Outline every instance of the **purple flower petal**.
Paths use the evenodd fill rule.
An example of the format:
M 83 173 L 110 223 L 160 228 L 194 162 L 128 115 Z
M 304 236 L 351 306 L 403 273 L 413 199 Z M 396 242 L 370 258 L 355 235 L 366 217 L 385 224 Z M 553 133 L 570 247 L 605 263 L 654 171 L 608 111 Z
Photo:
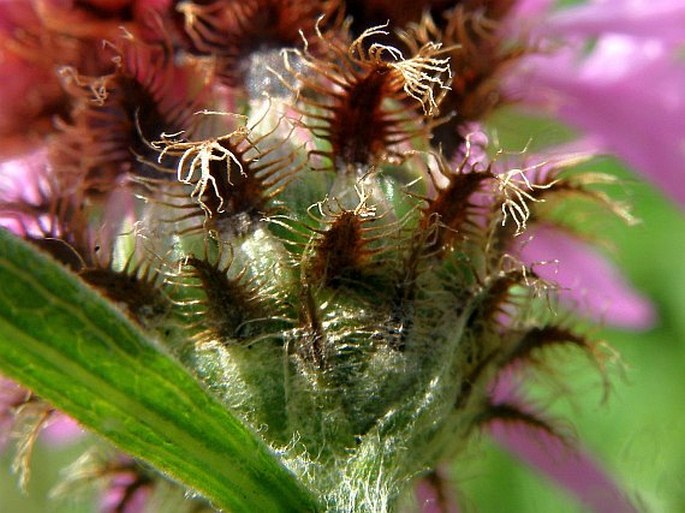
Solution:
M 415 490 L 415 494 L 421 513 L 459 513 L 459 508 L 455 497 L 441 469 L 437 469 L 430 474 L 420 479 L 417 484 Z
M 565 441 L 542 429 L 518 422 L 496 420 L 487 425 L 491 435 L 497 443 L 520 460 L 538 471 L 572 494 L 595 513 L 638 513 L 638 510 L 601 465 L 581 448 L 569 441 Z M 500 375 L 493 387 L 492 395 L 494 403 L 503 402 L 520 405 L 522 410 L 527 410 L 518 394 L 521 376 L 511 369 Z
M 637 509 L 597 462 L 580 448 L 572 447 L 544 431 L 521 424 L 496 421 L 489 426 L 491 434 L 497 443 L 521 460 L 539 471 L 559 485 L 572 493 L 584 504 L 596 513 L 638 513 Z
M 57 446 L 67 445 L 75 442 L 82 438 L 84 434 L 83 428 L 74 420 L 60 412 L 55 412 L 43 429 L 41 435 L 46 443 Z
M 536 107 L 548 109 L 570 124 L 579 128 L 599 142 L 603 150 L 617 155 L 657 184 L 677 201 L 685 206 L 685 182 L 682 178 L 685 159 L 685 72 L 685 60 L 680 57 L 674 47 L 678 42 L 685 43 L 685 25 L 682 20 L 685 3 L 677 9 L 672 2 L 656 1 L 661 17 L 655 20 L 656 15 L 638 19 L 637 13 L 644 12 L 637 5 L 631 7 L 625 2 L 617 2 L 613 8 L 605 4 L 593 4 L 595 10 L 600 9 L 603 16 L 609 17 L 614 11 L 618 24 L 623 15 L 623 27 L 610 27 L 613 33 L 599 37 L 590 53 L 586 54 L 582 37 L 590 33 L 584 9 L 570 9 L 545 21 L 542 36 L 567 38 L 547 54 L 532 55 L 523 59 L 520 67 L 505 78 L 505 87 L 510 95 Z M 676 29 L 669 31 L 674 18 Z M 562 24 L 564 28 L 554 29 L 555 24 Z M 576 31 L 573 21 L 580 23 Z M 659 31 L 661 21 L 665 29 Z
M 595 0 L 583 5 L 559 11 L 550 17 L 541 29 L 553 37 L 560 34 L 590 36 L 614 33 L 643 38 L 656 38 L 661 41 L 668 41 L 674 44 L 685 44 L 685 3 L 680 0 Z
M 595 250 L 581 241 L 551 228 L 537 227 L 529 242 L 522 247 L 521 254 L 524 261 L 533 264 L 534 271 L 545 280 L 559 284 L 561 299 L 579 309 L 581 313 L 613 325 L 634 329 L 646 329 L 656 321 L 656 314 L 650 302 L 632 288 L 620 274 L 617 269 Z
M 144 511 L 149 498 L 150 492 L 149 487 L 145 486 L 137 487 L 134 476 L 123 474 L 114 478 L 110 486 L 103 496 L 100 501 L 100 511 L 103 513 L 140 513 Z
M 14 408 L 24 400 L 27 395 L 27 391 L 14 382 L 0 376 L 0 453 L 3 450 L 8 440 L 13 424 L 14 417 L 13 412 Z
M 47 168 L 47 152 L 44 148 L 14 159 L 0 162 L 0 201 L 7 202 L 21 201 L 34 204 L 39 202 L 42 198 L 41 190 L 45 188 Z
M 140 513 L 144 511 L 150 497 L 152 487 L 150 479 L 139 474 L 139 469 L 134 461 L 122 453 L 111 462 L 111 475 L 107 487 L 101 497 L 99 508 L 102 513 Z
M 14 410 L 26 401 L 30 394 L 26 389 L 13 381 L 0 376 L 0 453 L 4 448 L 14 425 Z M 83 430 L 74 420 L 59 412 L 53 412 L 50 417 L 41 434 L 48 444 L 60 445 L 72 443 L 83 435 Z
M 40 205 L 49 190 L 46 176 L 47 168 L 47 152 L 42 149 L 21 157 L 0 163 L 0 226 L 22 236 L 33 235 L 40 236 L 42 232 L 42 220 L 31 211 L 32 206 Z

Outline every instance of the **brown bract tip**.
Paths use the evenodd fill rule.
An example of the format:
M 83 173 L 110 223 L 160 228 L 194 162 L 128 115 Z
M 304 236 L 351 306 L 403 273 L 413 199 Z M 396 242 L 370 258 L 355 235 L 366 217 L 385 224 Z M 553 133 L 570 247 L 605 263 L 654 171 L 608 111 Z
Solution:
M 51 142 L 51 160 L 58 172 L 79 175 L 84 188 L 90 192 L 107 192 L 120 185 L 122 177 L 164 177 L 149 167 L 140 164 L 141 157 L 151 155 L 154 150 L 147 141 L 157 139 L 164 130 L 178 130 L 190 127 L 193 108 L 203 97 L 203 87 L 193 83 L 193 73 L 197 71 L 193 65 L 178 66 L 174 61 L 171 49 L 162 44 L 148 44 L 126 33 L 114 44 L 108 44 L 106 48 L 113 51 L 113 73 L 99 76 L 80 75 L 74 68 L 64 67 L 60 70 L 63 86 L 71 99 L 72 107 L 67 119 L 59 122 L 60 134 Z
M 221 263 L 223 258 L 200 258 L 191 255 L 183 261 L 183 272 L 186 277 L 186 286 L 194 287 L 193 283 L 197 284 L 202 296 L 199 300 L 199 309 L 194 312 L 198 318 L 197 327 L 199 331 L 195 338 L 199 341 L 218 340 L 222 343 L 227 344 L 240 342 L 249 343 L 269 331 L 271 317 L 279 313 L 277 301 L 268 288 L 260 287 L 253 278 L 248 277 L 248 271 L 244 268 L 236 272 L 231 269 L 233 262 L 232 256 Z
M 149 268 L 144 270 L 140 268 L 132 269 L 126 269 L 118 271 L 108 267 L 83 268 L 78 275 L 86 282 L 94 287 L 115 304 L 123 305 L 132 318 L 144 327 L 150 326 L 156 320 L 166 316 L 171 308 L 171 303 L 163 291 L 159 276 L 155 271 Z
M 359 282 L 363 276 L 369 277 L 374 268 L 383 264 L 379 257 L 387 248 L 380 244 L 381 239 L 390 231 L 396 229 L 395 223 L 382 223 L 382 215 L 378 215 L 375 208 L 367 204 L 368 199 L 363 193 L 363 189 L 358 189 L 360 201 L 356 208 L 349 210 L 344 208 L 335 201 L 320 202 L 310 207 L 310 215 L 314 220 L 323 224 L 321 229 L 310 229 L 315 235 L 311 245 L 313 249 L 310 259 L 305 261 L 305 275 L 315 283 L 322 283 L 326 286 L 334 288 Z M 311 213 L 316 209 L 321 219 Z
M 487 203 L 478 195 L 484 192 L 486 186 L 495 182 L 496 178 L 489 167 L 482 169 L 474 166 L 470 161 L 470 155 L 468 151 L 456 170 L 452 171 L 448 163 L 442 155 L 437 155 L 436 160 L 438 164 L 440 179 L 447 182 L 446 186 L 439 187 L 436 182 L 435 187 L 438 191 L 433 198 L 426 198 L 427 205 L 422 211 L 422 217 L 420 225 L 420 231 L 430 230 L 433 225 L 438 225 L 434 236 L 427 244 L 425 252 L 442 251 L 450 248 L 454 243 L 463 241 L 470 238 L 476 238 L 481 235 L 484 222 L 484 217 L 487 213 Z
M 301 34 L 312 35 L 315 21 L 321 15 L 331 20 L 340 19 L 339 0 L 246 0 L 242 1 L 220 0 L 207 2 L 198 2 L 186 1 L 178 3 L 177 10 L 182 14 L 184 30 L 190 41 L 191 51 L 209 57 L 214 60 L 216 71 L 221 81 L 230 86 L 235 87 L 243 85 L 248 60 L 251 53 L 266 48 L 294 47 L 300 40 Z
M 309 50 L 308 41 L 303 50 L 284 51 L 285 67 L 298 82 L 294 85 L 287 84 L 298 96 L 304 105 L 301 111 L 306 119 L 305 124 L 315 136 L 327 142 L 331 150 L 313 150 L 311 154 L 326 157 L 336 169 L 344 172 L 351 168 L 370 166 L 393 157 L 402 158 L 399 146 L 413 137 L 426 134 L 422 123 L 424 116 L 435 116 L 449 78 L 448 58 L 443 58 L 440 44 L 427 43 L 419 48 L 412 57 L 405 59 L 401 51 L 395 47 L 373 41 L 379 36 L 388 36 L 387 25 L 369 28 L 347 47 L 336 41 L 325 41 L 317 25 L 317 39 L 325 44 L 325 55 L 316 58 Z
M 175 176 L 179 185 L 192 187 L 189 196 L 197 201 L 193 206 L 179 199 L 183 195 L 188 196 L 187 192 L 166 188 L 159 199 L 173 199 L 169 203 L 186 211 L 187 217 L 200 216 L 199 228 L 217 229 L 220 233 L 231 228 L 239 215 L 246 219 L 261 218 L 268 209 L 269 202 L 283 191 L 305 164 L 304 159 L 299 157 L 296 148 L 288 148 L 288 137 L 271 142 L 273 134 L 281 129 L 278 123 L 272 130 L 260 135 L 254 135 L 255 126 L 240 125 L 224 135 L 197 141 L 187 140 L 182 132 L 171 134 L 162 134 L 162 139 L 151 144 L 158 151 L 157 164 L 148 163 Z M 196 114 L 204 116 L 214 116 L 243 117 L 227 113 L 202 111 Z

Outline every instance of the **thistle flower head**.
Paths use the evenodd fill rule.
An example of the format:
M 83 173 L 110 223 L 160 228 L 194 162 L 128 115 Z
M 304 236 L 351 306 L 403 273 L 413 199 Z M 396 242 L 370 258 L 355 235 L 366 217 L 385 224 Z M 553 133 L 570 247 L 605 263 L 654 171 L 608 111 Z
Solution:
M 281 1 L 274 0 L 153 2 L 102 0 L 55 8 L 54 19 L 37 9 L 27 14 L 37 34 L 75 46 L 74 55 L 53 67 L 61 52 L 49 53 L 50 64 L 37 69 L 55 82 L 30 117 L 54 114 L 54 127 L 39 130 L 39 159 L 5 163 L 12 186 L 0 188 L 0 222 L 51 254 L 117 306 L 146 333 L 169 351 L 230 410 L 260 435 L 329 512 L 396 512 L 411 486 L 422 475 L 429 490 L 440 491 L 439 464 L 462 455 L 470 439 L 486 425 L 520 424 L 562 439 L 552 423 L 500 391 L 508 375 L 527 367 L 546 372 L 554 367 L 544 354 L 561 346 L 584 351 L 602 369 L 601 346 L 574 326 L 572 313 L 559 290 L 567 283 L 547 271 L 555 256 L 540 258 L 530 250 L 551 226 L 573 236 L 573 226 L 560 220 L 554 209 L 569 198 L 583 198 L 627 219 L 626 210 L 602 191 L 612 179 L 572 169 L 588 155 L 507 151 L 487 141 L 485 117 L 515 96 L 502 86 L 504 76 L 538 48 L 509 34 L 515 1 L 422 2 L 414 17 L 387 2 Z M 120 459 L 94 473 L 114 480 L 105 511 L 131 511 L 165 480 L 134 460 Z M 15 53 L 19 67 L 29 67 L 36 54 Z M 22 42 L 3 33 L 4 51 L 11 52 Z M 14 126 L 23 106 L 0 118 Z M 91 44 L 103 26 L 106 44 Z M 392 21 L 370 23 L 379 11 Z M 109 31 L 114 22 L 124 23 L 124 31 Z M 146 6 L 152 21 L 138 19 Z M 39 172 L 25 172 L 29 161 Z

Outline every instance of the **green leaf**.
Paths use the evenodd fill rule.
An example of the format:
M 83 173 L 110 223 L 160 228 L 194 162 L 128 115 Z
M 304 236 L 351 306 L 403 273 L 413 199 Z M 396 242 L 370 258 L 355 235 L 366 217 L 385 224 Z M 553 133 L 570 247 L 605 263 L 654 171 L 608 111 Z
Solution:
M 124 451 L 151 464 L 165 474 L 205 496 L 219 509 L 236 512 L 305 512 L 318 510 L 315 501 L 296 479 L 277 460 L 274 454 L 216 400 L 205 391 L 186 370 L 161 348 L 148 339 L 106 300 L 53 260 L 4 230 L 0 230 L 0 372 L 18 381 Z

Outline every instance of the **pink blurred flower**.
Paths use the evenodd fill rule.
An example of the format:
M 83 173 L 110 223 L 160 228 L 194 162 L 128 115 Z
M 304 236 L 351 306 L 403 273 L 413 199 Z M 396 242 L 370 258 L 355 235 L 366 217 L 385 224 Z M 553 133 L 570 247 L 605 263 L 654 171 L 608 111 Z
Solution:
M 84 436 L 84 430 L 76 421 L 59 411 L 55 411 L 49 420 L 43 428 L 41 435 L 46 443 L 57 446 L 66 445 L 76 442 Z
M 13 381 L 0 376 L 0 453 L 4 449 L 14 428 L 16 410 L 32 398 L 30 392 Z M 72 443 L 83 435 L 83 430 L 74 420 L 55 410 L 49 410 L 47 419 L 43 425 L 41 434 L 49 444 L 62 445 Z
M 421 513 L 459 513 L 459 507 L 454 493 L 447 477 L 442 469 L 437 469 L 417 482 L 415 493 L 416 498 Z
M 685 43 L 685 4 L 679 0 L 633 0 L 597 1 L 552 13 L 546 12 L 549 2 L 537 1 L 523 2 L 528 6 L 518 12 L 533 17 L 523 21 L 533 39 L 539 41 L 541 51 L 528 56 L 505 78 L 507 94 L 536 108 L 546 109 L 592 138 L 603 151 L 616 154 L 658 185 L 676 201 L 685 204 L 685 181 L 681 178 L 685 151 L 685 60 L 679 53 Z
M 626 494 L 614 480 L 609 472 L 592 456 L 574 441 L 564 439 L 541 427 L 536 428 L 530 424 L 516 421 L 496 420 L 487 425 L 489 433 L 497 443 L 517 458 L 575 496 L 577 500 L 594 513 L 638 513 L 638 510 Z M 512 405 L 523 412 L 538 416 L 536 412 L 521 399 L 520 390 L 524 376 L 515 369 L 509 369 L 500 373 L 492 388 L 492 399 L 494 404 L 503 404 Z
M 685 44 L 685 4 L 679 0 L 591 0 L 585 4 L 572 9 L 560 10 L 551 16 L 546 26 L 541 28 L 551 35 L 574 36 L 597 36 L 609 34 L 621 34 L 635 38 L 657 39 L 662 42 L 677 45 Z
M 524 261 L 534 264 L 534 270 L 542 278 L 558 285 L 561 299 L 572 305 L 579 312 L 600 322 L 632 329 L 645 329 L 653 325 L 656 319 L 656 314 L 652 305 L 648 300 L 633 289 L 615 267 L 595 249 L 576 238 L 551 227 L 540 226 L 535 228 L 529 241 L 523 245 L 521 255 Z
M 490 426 L 490 433 L 500 445 L 520 460 L 533 468 L 559 486 L 572 493 L 592 513 L 638 513 L 638 510 L 601 465 L 583 449 L 551 435 L 543 430 L 536 430 L 527 425 L 497 421 Z
M 112 476 L 107 488 L 101 497 L 100 502 L 100 511 L 103 513 L 140 513 L 145 510 L 151 490 L 151 481 L 136 471 L 135 463 L 123 456 L 119 457 L 123 462 L 120 469 Z
M 14 409 L 26 399 L 28 391 L 24 389 L 12 381 L 4 378 L 0 375 L 0 452 L 4 449 L 13 425 Z
M 42 222 L 46 219 L 39 213 L 44 211 L 44 205 L 49 189 L 46 174 L 47 155 L 45 150 L 38 150 L 17 158 L 0 163 L 0 227 L 4 227 L 16 234 L 26 237 L 39 235 L 49 228 Z

